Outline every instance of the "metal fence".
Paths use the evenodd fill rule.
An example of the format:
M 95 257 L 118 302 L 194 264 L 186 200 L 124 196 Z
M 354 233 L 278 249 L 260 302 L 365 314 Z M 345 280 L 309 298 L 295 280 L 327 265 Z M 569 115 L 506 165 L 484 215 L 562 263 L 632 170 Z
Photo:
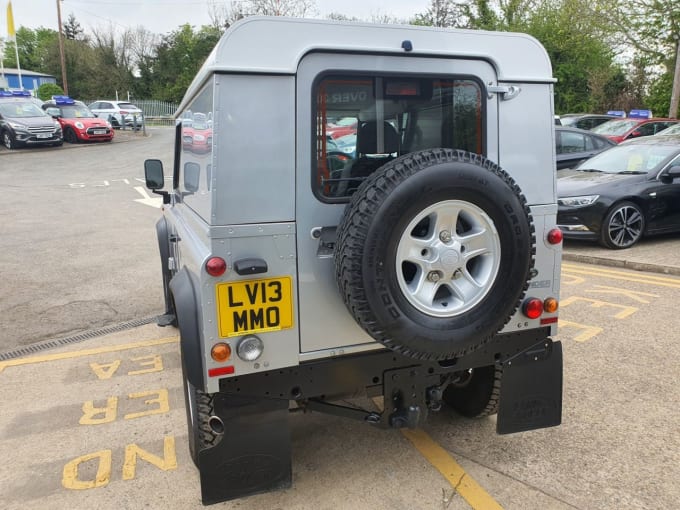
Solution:
M 151 99 L 130 99 L 129 102 L 137 106 L 143 111 L 144 125 L 170 126 L 174 126 L 174 121 L 173 116 L 179 105 L 175 103 Z M 82 100 L 86 104 L 90 104 L 96 100 Z

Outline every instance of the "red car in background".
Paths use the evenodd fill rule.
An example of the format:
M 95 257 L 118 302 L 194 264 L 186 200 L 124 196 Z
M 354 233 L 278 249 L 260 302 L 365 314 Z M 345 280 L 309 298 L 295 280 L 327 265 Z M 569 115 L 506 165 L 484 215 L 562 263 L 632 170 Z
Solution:
M 333 123 L 329 123 L 326 127 L 326 135 L 330 135 L 334 139 L 340 138 L 340 137 L 351 134 L 356 134 L 357 130 L 358 119 L 354 117 L 344 117 Z
M 212 124 L 205 114 L 201 113 L 194 113 L 189 123 L 183 118 L 182 137 L 182 146 L 184 150 L 188 150 L 194 153 L 198 153 L 203 154 L 212 151 Z
M 630 139 L 645 136 L 653 135 L 666 128 L 680 121 L 676 119 L 628 117 L 629 118 L 615 119 L 611 120 L 597 126 L 590 131 L 602 135 L 617 143 Z
M 62 128 L 64 141 L 71 143 L 100 141 L 111 142 L 114 135 L 114 131 L 110 123 L 103 119 L 97 118 L 95 114 L 82 102 L 74 100 L 67 96 L 53 96 L 52 100 L 46 102 L 41 106 L 45 111 L 59 122 Z

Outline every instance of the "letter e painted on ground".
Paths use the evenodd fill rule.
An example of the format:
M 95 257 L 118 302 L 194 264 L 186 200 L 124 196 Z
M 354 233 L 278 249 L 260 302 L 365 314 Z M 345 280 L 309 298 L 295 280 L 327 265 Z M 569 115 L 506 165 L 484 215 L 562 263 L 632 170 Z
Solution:
M 131 399 L 136 399 L 151 396 L 156 396 L 156 398 L 148 399 L 144 401 L 144 405 L 150 405 L 157 404 L 158 407 L 149 410 L 133 413 L 125 414 L 124 419 L 126 420 L 138 418 L 145 416 L 165 413 L 169 411 L 168 393 L 167 389 L 159 389 L 161 390 L 135 393 L 127 395 Z
M 160 355 L 149 355 L 151 356 L 146 356 L 134 358 L 131 359 L 131 361 L 138 362 L 140 366 L 147 366 L 151 368 L 142 369 L 128 372 L 127 375 L 138 375 L 147 373 L 158 372 L 163 371 L 163 366 L 162 359 Z

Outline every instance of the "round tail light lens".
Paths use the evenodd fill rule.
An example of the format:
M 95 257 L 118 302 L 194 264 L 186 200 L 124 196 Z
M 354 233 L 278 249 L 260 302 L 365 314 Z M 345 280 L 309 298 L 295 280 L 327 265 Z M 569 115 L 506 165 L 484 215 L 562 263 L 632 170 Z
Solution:
M 562 230 L 558 228 L 554 228 L 548 232 L 547 239 L 548 243 L 554 245 L 561 243 L 563 239 L 563 235 Z
M 558 300 L 555 298 L 550 297 L 552 298 L 547 298 L 544 302 L 544 311 L 547 313 L 553 313 L 557 311 L 558 309 Z
M 231 354 L 231 349 L 229 345 L 225 343 L 218 343 L 213 346 L 211 350 L 211 356 L 214 361 L 219 362 L 225 362 L 230 358 Z
M 219 257 L 212 257 L 206 262 L 205 267 L 207 273 L 214 277 L 222 276 L 226 271 L 227 266 L 225 261 Z
M 522 308 L 524 315 L 530 319 L 536 319 L 540 317 L 543 311 L 543 303 L 540 299 L 536 298 L 528 298 L 524 303 Z
M 237 351 L 238 357 L 245 361 L 255 361 L 261 356 L 264 348 L 263 342 L 257 336 L 246 336 L 237 344 Z

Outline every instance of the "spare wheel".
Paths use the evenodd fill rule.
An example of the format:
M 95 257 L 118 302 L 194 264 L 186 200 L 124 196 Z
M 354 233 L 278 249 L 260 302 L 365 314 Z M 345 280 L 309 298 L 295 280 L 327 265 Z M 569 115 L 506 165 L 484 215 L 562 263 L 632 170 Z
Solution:
M 336 279 L 346 305 L 358 323 L 375 339 L 393 350 L 418 359 L 449 359 L 472 351 L 484 344 L 505 325 L 518 306 L 526 291 L 535 253 L 534 231 L 526 201 L 518 186 L 506 172 L 480 155 L 447 149 L 435 149 L 412 153 L 387 163 L 364 181 L 352 197 L 338 228 L 335 257 Z

